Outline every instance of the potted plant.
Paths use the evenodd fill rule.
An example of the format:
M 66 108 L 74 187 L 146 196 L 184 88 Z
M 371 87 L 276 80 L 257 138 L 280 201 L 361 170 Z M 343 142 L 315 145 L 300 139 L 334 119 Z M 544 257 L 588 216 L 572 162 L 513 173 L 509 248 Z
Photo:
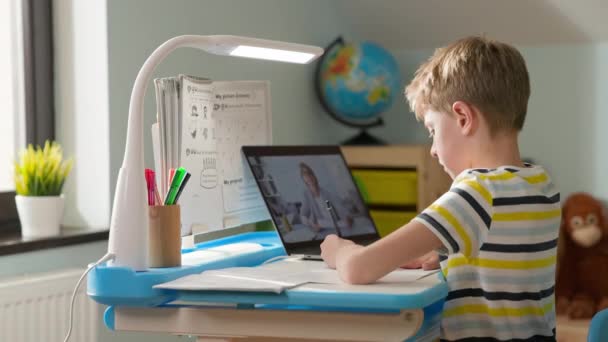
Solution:
M 64 198 L 62 191 L 66 178 L 71 170 L 73 163 L 72 159 L 64 160 L 62 150 L 58 143 L 46 141 L 43 149 L 38 145 L 34 148 L 31 144 L 24 150 L 20 152 L 19 157 L 15 164 L 15 174 L 16 204 L 21 224 L 22 237 L 40 237 L 58 235 L 60 231 L 60 224 L 63 216 Z

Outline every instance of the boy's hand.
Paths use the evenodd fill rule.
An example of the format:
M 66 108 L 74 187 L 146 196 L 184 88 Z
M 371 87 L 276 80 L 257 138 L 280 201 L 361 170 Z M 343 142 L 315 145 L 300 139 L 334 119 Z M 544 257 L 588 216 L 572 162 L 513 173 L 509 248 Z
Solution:
M 425 270 L 431 270 L 439 268 L 439 257 L 437 252 L 432 251 L 406 264 L 401 266 L 401 268 L 409 269 L 413 269 L 422 268 Z
M 353 241 L 343 239 L 334 234 L 329 234 L 324 240 L 321 245 L 321 256 L 329 268 L 336 269 L 336 259 L 337 253 L 339 249 L 345 246 L 354 245 Z

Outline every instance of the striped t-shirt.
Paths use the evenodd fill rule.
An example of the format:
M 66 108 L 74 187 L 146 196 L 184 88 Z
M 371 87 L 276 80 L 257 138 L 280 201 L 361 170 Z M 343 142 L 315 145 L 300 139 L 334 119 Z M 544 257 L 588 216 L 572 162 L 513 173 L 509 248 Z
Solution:
M 539 166 L 527 165 L 523 167 L 506 166 L 495 169 L 466 169 L 454 179 L 451 189 L 415 218 L 424 224 L 443 242 L 441 267 L 449 288 L 441 323 L 441 341 L 555 341 L 555 322 L 554 293 L 557 240 L 561 216 L 559 194 L 544 169 Z

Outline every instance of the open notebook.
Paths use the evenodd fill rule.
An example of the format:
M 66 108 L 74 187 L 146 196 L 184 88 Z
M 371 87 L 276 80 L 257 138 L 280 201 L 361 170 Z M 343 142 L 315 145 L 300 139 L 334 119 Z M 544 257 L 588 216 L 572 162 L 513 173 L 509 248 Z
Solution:
M 165 283 L 154 286 L 154 288 L 181 290 L 204 290 L 227 291 L 264 292 L 280 293 L 286 290 L 305 284 L 343 284 L 336 271 L 329 268 L 322 262 L 310 262 L 291 258 L 255 267 L 237 267 L 215 270 L 209 270 L 199 274 L 190 275 Z M 376 282 L 378 284 L 395 284 L 412 282 L 438 272 L 438 270 L 427 271 L 419 269 L 408 270 L 400 269 L 390 273 Z

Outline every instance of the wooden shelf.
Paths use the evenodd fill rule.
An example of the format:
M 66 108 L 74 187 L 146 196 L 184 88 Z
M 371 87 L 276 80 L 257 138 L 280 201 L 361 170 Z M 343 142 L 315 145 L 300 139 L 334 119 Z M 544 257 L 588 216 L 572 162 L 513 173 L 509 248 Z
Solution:
M 452 182 L 450 178 L 439 164 L 430 154 L 430 146 L 426 145 L 388 145 L 386 146 L 342 146 L 341 149 L 344 155 L 348 165 L 352 168 L 389 168 L 415 169 L 418 175 L 418 184 L 417 189 L 418 193 L 417 210 L 419 212 L 435 201 L 440 196 L 448 190 Z

